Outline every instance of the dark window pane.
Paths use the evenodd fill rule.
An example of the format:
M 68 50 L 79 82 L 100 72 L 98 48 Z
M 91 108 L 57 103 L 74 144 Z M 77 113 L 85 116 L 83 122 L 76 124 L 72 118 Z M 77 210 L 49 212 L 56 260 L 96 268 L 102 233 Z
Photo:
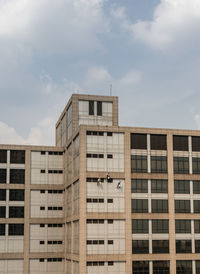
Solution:
M 152 250 L 154 254 L 169 253 L 169 241 L 167 240 L 152 240 Z
M 176 253 L 192 253 L 192 247 L 191 240 L 176 240 Z
M 200 151 L 200 136 L 192 136 L 192 151 Z
M 24 190 L 14 189 L 12 190 L 10 190 L 9 195 L 9 200 L 12 201 L 24 201 Z
M 139 219 L 135 219 L 133 220 L 132 221 L 132 233 L 135 234 L 145 234 L 149 233 L 149 222 L 150 221 L 141 219 L 137 220 Z
M 167 173 L 167 157 L 165 156 L 151 156 L 151 172 L 154 173 Z
M 151 192 L 154 193 L 168 193 L 168 181 L 166 180 L 151 180 Z
M 9 209 L 9 218 L 24 218 L 24 207 L 22 206 L 10 206 Z
M 0 206 L 0 218 L 6 218 L 6 207 L 4 206 Z
M 151 200 L 152 204 L 152 213 L 168 213 L 168 200 L 154 199 Z
M 194 213 L 200 213 L 200 200 L 195 200 L 192 202 L 194 202 L 193 206 L 194 204 Z
M 101 101 L 97 101 L 97 114 L 98 116 L 102 116 L 102 102 Z
M 175 233 L 191 233 L 191 220 L 175 220 Z
M 5 169 L 0 169 L 0 183 L 6 183 L 7 174 L 7 170 Z
M 132 264 L 132 274 L 149 274 L 149 262 L 147 261 L 133 261 Z
M 0 163 L 7 163 L 7 150 L 1 150 L 0 148 Z
M 192 274 L 192 261 L 180 260 L 178 261 L 176 261 L 176 274 Z
M 200 174 L 200 158 L 194 157 L 192 159 L 192 170 L 193 174 Z
M 169 233 L 169 222 L 168 220 L 164 220 L 154 219 L 156 220 L 152 220 L 152 233 L 155 234 L 165 233 Z
M 10 184 L 24 184 L 25 182 L 25 170 L 23 169 L 11 169 L 10 172 Z
M 195 253 L 200 253 L 200 240 L 195 240 Z
M 146 199 L 132 199 L 132 213 L 148 213 L 148 200 Z
M 94 101 L 89 101 L 89 115 L 94 115 Z
M 144 179 L 132 179 L 131 182 L 131 192 L 134 193 L 148 193 L 148 180 Z
M 147 240 L 132 240 L 132 254 L 148 254 L 149 252 L 149 241 Z
M 200 233 L 200 220 L 194 220 L 194 232 L 196 233 Z
M 189 194 L 190 192 L 190 182 L 187 180 L 175 180 L 174 183 L 174 193 L 179 194 Z
M 152 134 L 154 135 L 151 134 L 150 136 L 151 146 L 151 150 L 165 150 L 167 149 L 166 136 L 167 135 L 156 135 Z
M 175 213 L 190 213 L 190 200 L 175 200 Z
M 170 274 L 170 262 L 168 261 L 153 261 L 153 274 Z
M 173 139 L 173 150 L 178 151 L 188 151 L 188 136 L 175 136 L 174 134 Z
M 147 136 L 148 135 L 144 134 L 131 133 L 131 149 L 147 149 Z
M 25 162 L 25 151 L 23 150 L 11 150 L 10 153 L 10 163 L 24 164 Z
M 174 157 L 174 173 L 177 174 L 189 174 L 189 158 L 187 157 Z
M 193 193 L 196 194 L 200 194 L 200 181 L 193 181 Z
M 146 173 L 147 171 L 147 156 L 135 155 L 131 155 L 131 172 L 134 173 Z
M 200 274 L 200 260 L 196 260 L 195 262 L 196 264 L 196 274 Z
M 24 235 L 24 224 L 9 224 L 8 227 L 9 225 L 8 230 L 8 235 Z
M 6 201 L 6 190 L 4 189 L 0 189 L 0 201 Z
M 0 224 L 0 236 L 5 236 L 5 224 Z

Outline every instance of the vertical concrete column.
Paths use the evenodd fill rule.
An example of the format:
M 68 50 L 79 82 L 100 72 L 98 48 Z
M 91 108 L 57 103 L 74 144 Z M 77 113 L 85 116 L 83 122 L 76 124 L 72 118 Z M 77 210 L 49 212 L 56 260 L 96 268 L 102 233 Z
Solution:
M 31 173 L 31 152 L 30 150 L 26 150 L 25 155 L 25 192 L 24 211 L 24 274 L 30 273 L 29 272 L 29 260 L 30 240 L 29 242 L 30 236 L 30 193 Z
M 167 149 L 168 169 L 168 196 L 169 216 L 169 236 L 170 256 L 170 273 L 176 273 L 176 261 L 175 257 L 176 253 L 175 238 L 175 223 L 174 204 L 174 183 L 173 164 L 173 145 L 172 134 L 168 133 L 170 134 L 167 134 Z
M 87 169 L 86 162 L 86 132 L 85 130 L 82 126 L 80 129 L 80 160 L 79 179 L 80 177 L 79 185 L 80 189 L 79 208 L 79 259 L 80 257 L 79 264 L 79 273 L 82 274 L 86 274 L 86 214 L 86 167 Z
M 131 200 L 131 161 L 130 140 L 130 132 L 126 131 L 125 130 L 124 143 L 124 158 L 125 164 L 124 162 L 125 170 L 125 187 L 124 191 L 125 197 L 125 235 L 126 243 L 125 241 L 126 247 L 126 274 L 131 274 L 132 272 L 132 229 Z
M 62 153 L 64 153 L 63 156 L 63 167 L 64 171 L 63 178 L 64 192 L 63 196 L 64 194 L 64 260 L 65 260 L 64 265 L 64 269 L 65 273 L 64 271 L 65 274 L 67 270 L 67 264 L 66 260 L 67 256 L 66 255 L 67 239 L 67 228 L 66 221 L 67 213 L 66 215 L 67 205 L 67 193 L 66 189 L 67 181 L 67 164 L 66 166 L 67 160 L 67 149 Z

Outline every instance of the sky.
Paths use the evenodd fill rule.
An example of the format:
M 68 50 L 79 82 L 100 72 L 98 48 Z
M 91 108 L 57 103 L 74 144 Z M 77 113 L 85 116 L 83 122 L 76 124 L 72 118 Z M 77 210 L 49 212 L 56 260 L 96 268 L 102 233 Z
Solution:
M 200 0 L 69 0 L 0 0 L 0 144 L 20 144 L 55 145 L 55 124 L 72 93 L 110 95 L 110 86 L 112 83 L 112 95 L 119 97 L 119 124 L 123 126 L 200 129 Z

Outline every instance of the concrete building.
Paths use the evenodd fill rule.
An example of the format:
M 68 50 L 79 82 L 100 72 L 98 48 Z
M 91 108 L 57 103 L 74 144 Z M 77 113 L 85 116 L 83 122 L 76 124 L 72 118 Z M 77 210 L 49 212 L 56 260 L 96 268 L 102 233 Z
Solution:
M 118 97 L 73 94 L 56 124 L 56 147 L 34 146 L 0 145 L 0 274 L 117 274 L 147 273 L 154 274 L 168 273 L 175 274 L 200 274 L 200 135 L 200 131 L 125 127 L 118 127 Z

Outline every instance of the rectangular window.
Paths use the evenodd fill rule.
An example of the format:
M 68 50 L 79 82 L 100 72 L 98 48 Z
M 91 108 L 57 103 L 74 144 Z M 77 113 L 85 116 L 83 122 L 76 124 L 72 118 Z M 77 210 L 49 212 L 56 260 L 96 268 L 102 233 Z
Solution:
M 5 236 L 5 224 L 0 224 L 0 236 Z
M 7 174 L 7 170 L 5 169 L 0 169 L 0 183 L 6 183 Z
M 148 254 L 149 252 L 149 241 L 147 240 L 132 240 L 132 254 Z
M 193 181 L 193 193 L 196 194 L 200 194 L 200 181 Z
M 177 260 L 176 263 L 176 274 L 192 274 L 192 261 L 184 260 Z
M 131 155 L 131 172 L 134 173 L 147 173 L 147 156 L 137 155 Z
M 24 190 L 18 189 L 11 189 L 9 192 L 9 200 L 12 201 L 24 201 Z
M 11 150 L 10 153 L 10 163 L 23 164 L 25 164 L 25 151 L 23 150 Z
M 173 150 L 176 151 L 188 151 L 188 136 L 184 136 L 174 135 L 173 138 Z
M 194 220 L 194 232 L 196 233 L 200 233 L 200 220 Z
M 189 158 L 187 157 L 174 157 L 174 173 L 177 174 L 189 174 Z
M 169 253 L 169 241 L 167 240 L 152 240 L 152 248 L 153 254 L 160 254 Z
M 102 116 L 102 102 L 101 101 L 97 101 L 97 114 L 98 116 Z
M 195 240 L 195 253 L 200 253 L 200 240 Z
M 200 158 L 194 157 L 192 157 L 192 170 L 193 174 L 200 174 Z
M 146 199 L 132 199 L 132 213 L 148 213 L 148 200 Z
M 94 115 L 94 101 L 89 101 L 89 115 Z
M 174 193 L 179 194 L 190 194 L 190 181 L 186 180 L 175 180 L 174 183 Z
M 136 219 L 132 220 L 132 234 L 148 234 L 149 232 L 149 221 L 147 220 L 139 219 Z
M 195 200 L 193 201 L 194 205 L 193 203 L 194 209 L 194 213 L 200 213 L 200 200 Z
M 192 151 L 200 151 L 200 136 L 192 136 Z
M 144 179 L 132 179 L 131 182 L 131 193 L 148 193 L 148 180 Z
M 166 135 L 161 135 L 151 134 L 150 137 L 151 146 L 151 150 L 166 150 L 167 148 Z
M 151 200 L 152 206 L 152 213 L 168 213 L 168 200 L 157 199 L 153 199 Z
M 196 265 L 196 274 L 199 274 L 200 272 L 200 260 L 197 260 L 195 261 Z
M 191 220 L 175 220 L 175 233 L 191 233 Z
M 7 150 L 4 150 L 0 149 L 0 163 L 7 163 Z
M 0 218 L 6 218 L 6 207 L 4 206 L 0 206 Z
M 8 230 L 8 235 L 11 235 L 9 236 L 13 235 L 17 236 L 24 235 L 24 224 L 9 224 L 8 227 L 9 225 Z
M 175 200 L 175 213 L 190 213 L 190 200 Z
M 6 201 L 6 189 L 0 189 L 0 201 Z
M 170 262 L 168 261 L 153 261 L 153 274 L 170 274 Z
M 151 273 L 149 271 L 149 261 L 133 261 L 132 264 L 132 274 L 140 274 L 142 273 L 147 274 Z
M 152 233 L 154 234 L 158 234 L 169 233 L 169 221 L 167 220 L 158 219 L 154 219 L 153 221 L 152 219 Z
M 154 173 L 167 173 L 167 157 L 165 156 L 151 156 L 151 172 Z
M 192 245 L 191 240 L 176 240 L 176 253 L 192 253 Z
M 153 180 L 155 179 L 151 180 L 151 192 L 154 193 L 168 193 L 168 181 L 166 180 L 155 180 L 157 179 Z
M 131 149 L 145 149 L 146 151 L 147 147 L 147 134 L 131 133 Z
M 23 169 L 10 169 L 10 184 L 24 184 L 25 182 L 25 170 Z
M 9 209 L 9 218 L 24 218 L 24 207 L 22 206 L 10 206 Z

